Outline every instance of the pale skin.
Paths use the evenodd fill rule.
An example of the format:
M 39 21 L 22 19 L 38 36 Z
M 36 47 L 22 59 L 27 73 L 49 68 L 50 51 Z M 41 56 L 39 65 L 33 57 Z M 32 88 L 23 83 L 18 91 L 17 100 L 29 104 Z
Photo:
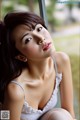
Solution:
M 14 58 L 25 62 L 27 62 L 28 66 L 22 71 L 22 74 L 15 80 L 18 81 L 23 86 L 24 90 L 24 91 L 17 85 L 13 83 L 10 83 L 7 88 L 5 94 L 4 108 L 10 110 L 10 120 L 20 120 L 21 111 L 23 106 L 24 100 L 24 95 L 26 100 L 30 106 L 36 109 L 43 109 L 46 104 L 49 100 L 55 87 L 55 75 L 56 75 L 54 67 L 54 63 L 53 58 L 55 58 L 57 63 L 58 71 L 60 74 L 61 72 L 63 76 L 62 79 L 60 86 L 60 87 L 61 107 L 66 110 L 70 113 L 72 117 L 71 120 L 73 120 L 73 118 L 75 118 L 73 107 L 73 94 L 72 79 L 70 63 L 69 56 L 62 52 L 56 52 L 54 45 L 52 42 L 52 39 L 49 33 L 42 25 L 38 24 L 35 28 L 34 30 L 30 30 L 27 26 L 23 25 L 20 25 L 15 28 L 12 34 L 12 35 L 14 38 L 16 45 L 16 47 L 22 54 L 19 55 Z M 50 43 L 48 42 L 52 43 L 50 44 L 50 48 L 47 50 L 43 50 L 43 47 L 45 43 Z

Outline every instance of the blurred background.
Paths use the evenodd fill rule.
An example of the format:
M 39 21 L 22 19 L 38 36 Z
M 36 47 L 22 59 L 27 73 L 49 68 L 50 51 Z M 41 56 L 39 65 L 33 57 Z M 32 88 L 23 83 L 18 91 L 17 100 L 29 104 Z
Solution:
M 66 0 L 66 2 L 60 2 L 60 0 L 45 0 L 45 4 L 46 14 L 47 18 L 45 19 L 48 20 L 48 28 L 50 32 L 52 37 L 57 51 L 59 51 L 57 50 L 65 52 L 70 56 L 72 71 L 73 82 L 74 98 L 74 106 L 76 117 L 79 120 L 80 120 L 80 94 L 79 96 L 80 88 L 80 81 L 79 83 L 80 75 L 80 0 Z M 3 18 L 7 12 L 10 12 L 14 10 L 23 11 L 30 11 L 35 13 L 39 15 L 40 15 L 39 2 L 39 0 L 0 0 L 0 19 L 4 19 Z

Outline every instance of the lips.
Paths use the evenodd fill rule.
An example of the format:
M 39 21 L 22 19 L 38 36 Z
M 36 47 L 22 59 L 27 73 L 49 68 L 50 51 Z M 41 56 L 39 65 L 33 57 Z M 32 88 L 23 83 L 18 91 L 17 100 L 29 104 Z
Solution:
M 48 50 L 50 47 L 51 43 L 51 42 L 44 45 L 43 46 L 43 51 Z

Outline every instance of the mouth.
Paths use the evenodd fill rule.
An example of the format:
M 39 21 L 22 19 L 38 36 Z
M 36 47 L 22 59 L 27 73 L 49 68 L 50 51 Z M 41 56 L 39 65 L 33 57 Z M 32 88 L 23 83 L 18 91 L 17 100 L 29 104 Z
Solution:
M 43 47 L 43 51 L 44 51 L 48 50 L 51 46 L 51 42 L 48 43 L 44 45 L 43 45 L 42 49 Z

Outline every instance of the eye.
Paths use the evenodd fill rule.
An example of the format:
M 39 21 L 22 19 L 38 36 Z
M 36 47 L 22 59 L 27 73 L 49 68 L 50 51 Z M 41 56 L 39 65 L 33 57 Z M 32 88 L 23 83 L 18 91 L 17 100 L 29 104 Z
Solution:
M 37 30 L 39 33 L 42 29 L 42 27 L 38 27 Z
M 30 37 L 25 39 L 25 44 L 26 44 L 33 38 Z

